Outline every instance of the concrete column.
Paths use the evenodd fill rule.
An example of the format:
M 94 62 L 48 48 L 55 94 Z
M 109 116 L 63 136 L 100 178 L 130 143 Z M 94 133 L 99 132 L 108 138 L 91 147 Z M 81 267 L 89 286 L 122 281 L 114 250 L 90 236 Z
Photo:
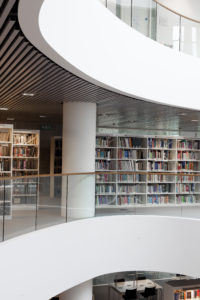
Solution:
M 85 282 L 59 295 L 59 300 L 92 300 L 92 280 Z
M 69 102 L 63 104 L 63 142 L 62 165 L 62 172 L 66 173 L 95 172 L 95 148 L 96 126 L 96 104 L 90 103 Z M 82 218 L 93 217 L 95 210 L 95 175 L 76 175 L 68 177 L 68 187 L 65 178 L 63 184 L 63 208 L 67 196 L 67 220 L 70 221 Z

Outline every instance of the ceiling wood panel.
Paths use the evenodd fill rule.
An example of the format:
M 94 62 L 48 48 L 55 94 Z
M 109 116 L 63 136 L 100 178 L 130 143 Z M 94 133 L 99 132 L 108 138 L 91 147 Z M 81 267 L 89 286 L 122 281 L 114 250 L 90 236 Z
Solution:
M 40 115 L 46 115 L 48 122 L 62 122 L 62 103 L 70 101 L 91 102 L 97 103 L 97 126 L 132 128 L 168 130 L 193 130 L 198 131 L 200 128 L 200 112 L 178 108 L 174 108 L 152 103 L 150 103 L 124 96 L 99 87 L 84 80 L 74 75 L 60 67 L 50 60 L 36 49 L 25 37 L 19 26 L 17 14 L 17 10 L 18 0 L 0 0 L 1 13 L 0 24 L 0 49 L 1 53 L 0 62 L 0 74 L 1 78 L 0 93 L 0 107 L 7 107 L 8 111 L 0 111 L 0 121 L 5 123 L 8 117 L 14 117 L 17 122 L 37 122 L 44 123 L 45 120 L 39 118 Z M 23 92 L 30 93 L 34 93 L 34 97 L 27 97 L 23 96 Z M 191 120 L 199 120 L 197 123 Z

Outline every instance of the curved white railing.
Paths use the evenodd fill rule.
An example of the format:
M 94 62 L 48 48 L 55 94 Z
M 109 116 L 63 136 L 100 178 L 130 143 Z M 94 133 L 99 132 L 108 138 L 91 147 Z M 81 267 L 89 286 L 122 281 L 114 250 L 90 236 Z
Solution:
M 168 217 L 142 216 L 116 216 L 112 217 L 102 217 L 82 220 L 55 226 L 19 237 L 0 244 L 0 256 L 7 259 L 1 259 L 0 278 L 1 285 L 0 298 L 6 300 L 36 300 L 45 300 L 92 278 L 105 274 L 123 271 L 140 270 L 176 273 L 186 274 L 195 277 L 200 277 L 200 267 L 199 252 L 200 242 L 199 238 L 200 226 L 200 220 Z
M 199 77 L 200 60 L 190 56 L 169 49 L 145 37 L 122 22 L 118 19 L 97 0 L 60 0 L 56 6 L 54 0 L 21 0 L 19 6 L 19 20 L 24 33 L 30 41 L 52 60 L 66 69 L 87 80 L 100 86 L 122 94 L 153 102 L 195 109 L 199 110 L 199 96 L 200 92 Z

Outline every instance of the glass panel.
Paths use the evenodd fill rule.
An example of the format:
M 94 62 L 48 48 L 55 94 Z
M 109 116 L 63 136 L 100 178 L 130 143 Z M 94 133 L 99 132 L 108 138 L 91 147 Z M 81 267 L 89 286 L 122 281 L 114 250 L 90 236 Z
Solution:
M 100 0 L 101 3 L 105 6 L 106 6 L 106 0 Z
M 107 0 L 107 7 L 110 11 L 116 15 L 117 15 L 117 1 L 115 0 Z
M 198 57 L 200 56 L 200 24 L 183 18 L 181 18 L 181 51 L 192 55 Z
M 158 5 L 157 6 L 157 41 L 164 45 L 174 49 L 179 50 L 179 46 L 180 28 L 180 17 L 177 15 L 162 7 Z
M 38 195 L 37 191 L 38 179 L 36 178 L 25 178 L 23 179 L 17 179 L 10 181 L 8 181 L 7 186 L 11 188 L 12 194 L 12 203 L 11 210 L 9 215 L 5 216 L 5 240 L 26 233 L 30 232 L 35 230 L 36 205 Z M 10 183 L 8 182 L 12 182 L 12 188 Z
M 37 216 L 37 229 L 59 224 L 66 222 L 66 190 L 67 176 L 57 176 L 53 177 L 44 177 L 39 179 L 39 194 Z
M 146 36 L 151 37 L 155 40 L 156 32 L 156 4 L 151 0 L 133 0 L 132 3 L 132 26 L 133 28 Z
M 131 0 L 117 0 L 117 6 L 118 12 L 117 10 L 117 15 L 119 18 L 130 26 L 131 26 Z

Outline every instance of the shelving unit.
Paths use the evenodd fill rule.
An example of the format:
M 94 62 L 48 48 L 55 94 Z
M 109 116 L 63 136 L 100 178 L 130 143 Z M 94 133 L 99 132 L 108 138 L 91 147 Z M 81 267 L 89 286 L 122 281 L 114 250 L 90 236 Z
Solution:
M 14 130 L 13 135 L 13 163 L 12 176 L 22 176 L 33 175 L 37 176 L 39 173 L 39 158 L 40 154 L 39 152 L 40 138 L 40 134 L 38 130 Z M 16 209 L 16 207 L 22 205 L 27 208 L 31 208 L 34 204 L 35 207 L 36 200 L 38 196 L 38 191 L 37 187 L 38 183 L 38 179 L 31 179 L 24 180 L 26 179 L 16 179 L 13 183 L 13 206 L 14 204 Z
M 12 141 L 13 131 L 13 125 L 5 125 L 1 124 L 0 127 L 0 180 L 2 176 L 3 177 L 10 177 L 12 174 L 12 153 L 13 145 Z M 0 218 L 2 218 L 3 214 L 3 210 L 4 212 L 4 217 L 6 218 L 10 218 L 11 216 L 12 197 L 12 193 L 11 180 L 6 180 L 5 182 L 5 186 L 4 185 L 4 181 L 0 181 Z M 5 188 L 5 194 L 4 193 L 4 186 Z M 4 200 L 4 194 L 5 198 Z
M 181 172 L 196 173 L 200 171 L 200 141 L 196 139 L 187 139 L 180 137 L 176 138 L 163 136 L 142 136 L 112 136 L 98 135 L 96 138 L 96 170 L 103 173 L 96 176 L 96 208 L 107 208 L 111 207 L 115 208 L 145 206 L 189 205 L 200 205 L 200 176 L 174 176 L 158 174 L 146 175 L 145 172 L 177 173 Z M 122 171 L 128 174 L 115 175 L 111 174 L 106 175 L 102 172 L 111 172 L 113 171 Z M 131 175 L 127 173 L 131 171 L 139 171 L 145 174 L 139 174 Z

